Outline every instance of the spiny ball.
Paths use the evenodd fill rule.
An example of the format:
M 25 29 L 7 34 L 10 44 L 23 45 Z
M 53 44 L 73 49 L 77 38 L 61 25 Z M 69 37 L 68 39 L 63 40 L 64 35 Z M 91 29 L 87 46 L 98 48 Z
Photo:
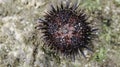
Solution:
M 86 14 L 80 10 L 78 10 L 78 7 L 80 7 L 76 4 L 74 4 L 70 6 L 70 3 L 68 3 L 65 5 L 64 6 L 62 2 L 60 5 L 60 6 L 53 7 L 55 6 L 51 5 L 51 10 L 48 11 L 44 17 L 46 19 L 39 19 L 40 25 L 38 27 L 42 30 L 44 35 L 43 34 L 44 39 L 43 40 L 45 41 L 45 45 L 47 45 L 52 50 L 56 51 L 56 54 L 60 52 L 60 53 L 65 55 L 68 56 L 75 56 L 77 54 L 82 53 L 83 56 L 85 56 L 83 50 L 85 48 L 89 50 L 91 50 L 88 46 L 91 41 L 92 29 L 88 22 L 86 22 L 87 18 L 86 19 Z

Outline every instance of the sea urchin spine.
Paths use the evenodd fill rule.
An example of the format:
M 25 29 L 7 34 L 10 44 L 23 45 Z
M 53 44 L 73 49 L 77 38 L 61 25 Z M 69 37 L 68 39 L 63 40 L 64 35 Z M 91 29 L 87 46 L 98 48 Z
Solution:
M 86 22 L 87 18 L 86 20 L 86 14 L 85 14 L 82 12 L 78 10 L 76 9 L 78 9 L 78 5 L 76 4 L 72 6 L 70 6 L 70 3 L 67 3 L 65 7 L 62 3 L 60 6 L 56 6 L 56 9 L 52 4 L 51 7 L 52 9 L 44 16 L 45 18 L 44 20 L 40 19 L 40 23 L 41 27 L 39 25 L 38 27 L 43 30 L 44 36 L 43 34 L 44 38 L 45 43 L 46 41 L 45 45 L 48 45 L 51 49 L 59 52 L 66 55 L 67 56 L 74 56 L 80 52 L 81 52 L 83 56 L 85 56 L 83 50 L 85 48 L 90 50 L 90 47 L 89 49 L 88 44 L 91 42 L 92 28 L 90 27 L 88 22 Z

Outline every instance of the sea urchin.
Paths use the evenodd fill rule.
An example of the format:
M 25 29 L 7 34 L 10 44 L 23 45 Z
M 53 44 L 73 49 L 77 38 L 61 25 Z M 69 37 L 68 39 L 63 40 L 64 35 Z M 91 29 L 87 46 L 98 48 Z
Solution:
M 78 6 L 79 5 L 75 4 L 71 6 L 70 7 L 70 3 L 67 3 L 65 7 L 62 2 L 60 5 L 61 6 L 56 6 L 56 8 L 52 5 L 51 4 L 51 9 L 52 10 L 48 11 L 44 17 L 46 19 L 40 19 L 40 25 L 38 27 L 43 30 L 45 45 L 48 45 L 52 50 L 56 51 L 57 54 L 59 52 L 67 56 L 71 56 L 76 57 L 74 56 L 80 52 L 84 56 L 85 56 L 83 50 L 85 48 L 89 50 L 91 49 L 88 46 L 88 45 L 91 41 L 91 36 L 93 31 L 91 27 L 87 21 L 86 23 L 87 17 L 86 19 L 86 14 L 84 13 L 80 10 L 78 10 Z

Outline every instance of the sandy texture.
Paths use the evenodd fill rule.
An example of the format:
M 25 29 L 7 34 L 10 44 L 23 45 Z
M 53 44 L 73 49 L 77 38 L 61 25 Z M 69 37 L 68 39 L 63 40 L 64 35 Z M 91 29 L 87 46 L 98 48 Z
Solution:
M 61 56 L 54 56 L 50 50 L 42 47 L 43 43 L 43 42 L 40 38 L 42 35 L 40 30 L 36 30 L 35 27 L 39 18 L 43 18 L 43 16 L 47 10 L 50 10 L 50 6 L 48 5 L 52 4 L 57 5 L 55 4 L 60 4 L 61 0 L 0 0 L 0 67 L 120 67 L 120 0 L 78 0 L 78 1 L 80 4 L 80 9 L 85 9 L 86 14 L 91 17 L 87 20 L 92 23 L 90 24 L 94 27 L 100 29 L 95 33 L 98 35 L 96 39 L 94 41 L 93 39 L 94 49 L 93 47 L 94 53 L 90 53 L 92 52 L 86 50 L 84 51 L 87 57 L 86 60 L 81 54 L 79 58 L 78 56 L 74 62 L 72 62 L 67 59 L 61 58 Z M 64 4 L 66 0 L 63 0 Z M 75 1 L 70 2 L 73 3 L 75 3 Z

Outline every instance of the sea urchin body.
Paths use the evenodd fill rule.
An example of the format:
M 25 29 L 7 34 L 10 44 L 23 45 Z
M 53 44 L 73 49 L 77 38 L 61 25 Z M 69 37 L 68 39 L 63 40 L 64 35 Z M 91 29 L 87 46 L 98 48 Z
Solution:
M 44 20 L 40 19 L 40 23 L 41 25 L 40 29 L 42 29 L 44 34 L 44 39 L 46 43 L 44 44 L 47 45 L 51 48 L 51 49 L 59 52 L 66 55 L 67 56 L 74 56 L 80 52 L 85 56 L 83 50 L 85 48 L 90 50 L 90 47 L 89 49 L 88 45 L 91 41 L 91 37 L 92 31 L 91 27 L 90 27 L 88 22 L 86 22 L 87 18 L 86 20 L 86 14 L 85 14 L 82 12 L 78 10 L 77 11 L 78 6 L 76 4 L 72 6 L 70 6 L 70 3 L 67 3 L 65 7 L 62 3 L 60 7 L 58 6 L 56 6 L 56 8 L 52 6 L 51 7 L 52 9 L 44 16 L 45 18 Z

